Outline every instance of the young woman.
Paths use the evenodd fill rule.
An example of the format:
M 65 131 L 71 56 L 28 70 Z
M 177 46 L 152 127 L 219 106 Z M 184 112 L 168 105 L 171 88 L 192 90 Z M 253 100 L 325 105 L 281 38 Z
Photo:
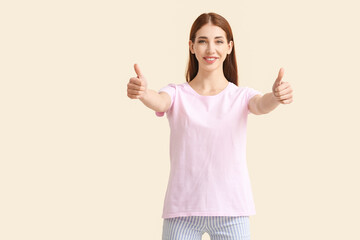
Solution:
M 170 127 L 170 157 L 171 167 L 168 185 L 164 202 L 163 215 L 163 240 L 201 240 L 203 234 L 207 232 L 212 240 L 229 239 L 250 239 L 249 216 L 256 215 L 246 161 L 246 133 L 247 117 L 250 112 L 257 115 L 269 113 L 280 104 L 290 104 L 293 100 L 292 89 L 289 83 L 282 81 L 284 70 L 280 69 L 278 76 L 273 85 L 271 92 L 264 94 L 252 88 L 238 86 L 237 67 L 233 35 L 229 24 L 226 19 L 215 13 L 204 13 L 197 18 L 191 28 L 189 44 L 189 60 L 186 77 L 186 82 L 179 84 L 170 83 L 157 92 L 148 88 L 146 79 L 136 63 L 134 66 L 137 77 L 130 78 L 127 91 L 128 97 L 132 99 L 139 99 L 148 107 L 154 110 L 157 116 L 162 117 L 166 112 Z

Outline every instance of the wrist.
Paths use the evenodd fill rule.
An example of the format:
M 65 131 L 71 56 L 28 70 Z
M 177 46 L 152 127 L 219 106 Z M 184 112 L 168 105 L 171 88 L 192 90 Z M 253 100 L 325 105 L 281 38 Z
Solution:
M 145 91 L 144 89 L 144 93 L 138 98 L 141 100 L 143 100 L 147 98 L 149 93 L 148 89 L 147 88 Z
M 277 103 L 280 104 L 281 103 L 279 98 L 276 96 L 274 91 L 272 91 L 272 96 L 271 94 L 272 100 L 272 101 Z

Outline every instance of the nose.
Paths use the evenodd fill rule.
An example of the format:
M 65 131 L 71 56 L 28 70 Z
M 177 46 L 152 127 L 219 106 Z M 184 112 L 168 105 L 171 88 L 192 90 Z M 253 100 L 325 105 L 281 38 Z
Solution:
M 210 42 L 207 46 L 207 53 L 209 54 L 213 54 L 215 50 L 213 43 Z

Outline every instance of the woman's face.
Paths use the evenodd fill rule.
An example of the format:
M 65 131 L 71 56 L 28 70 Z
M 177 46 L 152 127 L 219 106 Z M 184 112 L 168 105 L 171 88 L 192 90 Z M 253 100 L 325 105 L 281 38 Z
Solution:
M 196 57 L 199 63 L 199 68 L 203 68 L 206 70 L 213 70 L 222 67 L 223 63 L 227 56 L 227 54 L 231 54 L 233 43 L 231 40 L 228 44 L 225 31 L 221 28 L 217 26 L 213 25 L 209 23 L 203 26 L 197 31 L 196 35 L 195 42 L 189 41 L 189 45 L 191 53 L 195 54 Z

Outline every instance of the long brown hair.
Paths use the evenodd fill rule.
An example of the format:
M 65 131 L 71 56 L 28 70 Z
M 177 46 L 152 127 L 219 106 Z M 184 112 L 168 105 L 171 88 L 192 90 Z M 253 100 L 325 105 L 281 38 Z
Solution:
M 204 25 L 210 23 L 219 27 L 223 29 L 226 34 L 227 42 L 234 41 L 232 31 L 230 26 L 227 20 L 223 17 L 215 13 L 212 12 L 208 13 L 204 13 L 199 16 L 194 22 L 191 28 L 190 35 L 190 40 L 195 43 L 196 34 L 199 29 Z M 223 70 L 225 78 L 230 82 L 235 83 L 233 84 L 238 85 L 238 78 L 237 65 L 235 53 L 235 47 L 233 42 L 233 47 L 231 53 L 225 58 L 223 65 Z M 191 53 L 189 48 L 189 60 L 186 73 L 186 81 L 189 82 L 194 79 L 198 72 L 198 61 L 195 55 Z

